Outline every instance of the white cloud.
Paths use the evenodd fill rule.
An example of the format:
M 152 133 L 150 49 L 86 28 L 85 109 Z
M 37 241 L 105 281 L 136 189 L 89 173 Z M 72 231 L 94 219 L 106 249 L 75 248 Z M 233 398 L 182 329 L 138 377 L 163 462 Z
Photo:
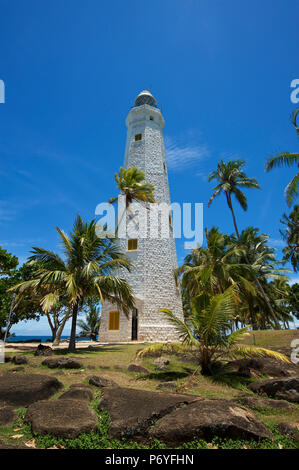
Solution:
M 285 246 L 285 242 L 281 239 L 277 239 L 269 238 L 269 241 L 268 241 L 270 245 L 278 247 L 283 247 Z
M 182 142 L 167 136 L 165 138 L 165 148 L 166 156 L 168 167 L 175 170 L 179 170 L 183 168 L 192 166 L 196 164 L 209 156 L 210 153 L 209 150 L 205 144 L 195 144 L 191 142 Z

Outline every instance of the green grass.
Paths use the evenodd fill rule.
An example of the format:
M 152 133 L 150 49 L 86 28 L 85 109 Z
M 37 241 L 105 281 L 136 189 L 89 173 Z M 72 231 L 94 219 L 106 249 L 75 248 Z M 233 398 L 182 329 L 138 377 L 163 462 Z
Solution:
M 88 383 L 89 376 L 98 375 L 114 381 L 122 387 L 156 391 L 160 381 L 176 381 L 178 391 L 208 398 L 232 399 L 240 396 L 244 392 L 248 392 L 248 384 L 257 379 L 243 378 L 236 373 L 223 369 L 212 377 L 205 377 L 198 373 L 189 384 L 189 378 L 197 367 L 195 363 L 183 361 L 176 355 L 164 355 L 170 360 L 169 369 L 165 371 L 156 370 L 153 362 L 155 358 L 147 358 L 137 362 L 150 370 L 150 375 L 129 373 L 127 369 L 130 362 L 136 362 L 136 352 L 148 344 L 128 344 L 124 345 L 109 345 L 100 347 L 95 351 L 79 349 L 74 353 L 69 354 L 65 351 L 55 351 L 54 355 L 61 355 L 74 356 L 84 364 L 81 370 L 49 369 L 41 364 L 45 357 L 35 357 L 32 351 L 6 352 L 11 356 L 23 354 L 30 360 L 28 364 L 22 365 L 26 371 L 17 373 L 39 373 L 57 377 L 64 387 L 50 399 L 55 400 L 73 384 L 78 383 Z M 44 448 L 60 445 L 66 448 L 91 449 L 101 449 L 105 448 L 120 449 L 124 448 L 128 449 L 149 448 L 162 449 L 166 447 L 163 443 L 153 440 L 141 444 L 128 439 L 118 440 L 111 440 L 108 435 L 110 418 L 106 413 L 98 411 L 98 402 L 100 398 L 101 390 L 94 388 L 94 400 L 90 404 L 99 417 L 99 425 L 97 430 L 89 434 L 83 434 L 75 439 L 58 439 L 52 436 L 33 436 L 29 425 L 24 424 L 22 417 L 26 409 L 17 409 L 18 417 L 11 427 L 0 427 L 0 441 L 15 445 L 22 444 L 34 438 L 39 448 Z M 253 411 L 266 425 L 273 433 L 273 441 L 267 440 L 259 442 L 236 440 L 226 440 L 214 439 L 210 442 L 196 440 L 184 444 L 179 448 L 234 448 L 241 449 L 245 447 L 252 448 L 279 448 L 279 444 L 286 448 L 293 448 L 297 446 L 292 440 L 280 435 L 277 431 L 276 425 L 281 421 L 299 423 L 299 405 L 289 411 L 270 408 L 257 409 Z M 279 331 L 260 331 L 254 332 L 244 340 L 248 344 L 253 344 L 253 333 L 257 346 L 277 348 L 289 348 L 291 340 L 299 337 L 299 330 L 281 330 Z M 0 374 L 5 373 L 10 369 L 17 366 L 11 363 L 0 364 Z M 20 439 L 11 439 L 13 434 L 24 434 Z M 22 428 L 17 433 L 12 430 Z M 89 370 L 88 365 L 95 368 Z

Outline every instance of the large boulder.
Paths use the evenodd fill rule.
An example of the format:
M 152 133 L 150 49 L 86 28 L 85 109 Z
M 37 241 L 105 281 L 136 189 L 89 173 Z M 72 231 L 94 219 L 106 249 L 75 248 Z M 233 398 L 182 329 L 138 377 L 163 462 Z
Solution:
M 83 367 L 83 364 L 79 361 L 77 359 L 64 357 L 54 357 L 46 359 L 42 362 L 42 365 L 44 365 L 52 369 L 58 368 L 75 369 L 79 369 Z
M 56 437 L 67 438 L 74 438 L 83 433 L 88 433 L 96 429 L 98 422 L 97 418 L 93 410 L 82 400 L 64 399 L 62 400 L 42 401 L 30 405 L 25 416 L 25 422 L 30 423 L 32 428 L 33 433 L 41 435 L 51 434 Z
M 266 395 L 272 398 L 284 399 L 295 403 L 299 403 L 299 377 L 289 377 L 291 378 L 279 379 L 273 379 L 255 382 L 254 382 L 249 385 L 249 389 L 258 394 L 262 395 Z
M 98 376 L 91 376 L 89 379 L 89 384 L 93 385 L 97 387 L 119 387 L 117 383 L 111 380 Z
M 34 355 L 37 356 L 51 356 L 53 353 L 53 351 L 51 347 L 50 346 L 46 346 L 42 344 L 39 344 L 36 349 Z
M 63 385 L 54 377 L 50 377 L 46 375 L 36 374 L 6 374 L 0 377 L 0 401 L 15 406 L 27 406 L 39 400 L 47 399 L 57 392 Z
M 3 426 L 11 424 L 16 418 L 16 414 L 12 406 L 5 406 L 2 408 L 0 408 L 0 426 Z
M 114 438 L 125 436 L 142 435 L 147 428 L 154 423 L 156 419 L 163 416 L 173 410 L 178 406 L 189 403 L 199 399 L 193 395 L 168 393 L 155 392 L 143 390 L 124 388 L 104 388 L 103 393 L 103 397 L 100 402 L 99 409 L 107 411 L 111 417 L 110 436 Z
M 216 400 L 204 399 L 176 409 L 159 419 L 149 431 L 149 436 L 160 440 L 169 444 L 174 445 L 196 439 L 201 439 L 210 440 L 217 436 L 222 438 L 243 439 L 253 439 L 270 438 L 271 434 L 263 423 L 250 411 L 245 408 L 230 401 L 219 399 Z

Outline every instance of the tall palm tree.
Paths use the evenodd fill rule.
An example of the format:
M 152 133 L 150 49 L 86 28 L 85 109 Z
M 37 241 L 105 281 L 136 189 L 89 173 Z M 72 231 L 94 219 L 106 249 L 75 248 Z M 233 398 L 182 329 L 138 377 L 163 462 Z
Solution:
M 295 205 L 293 210 L 288 217 L 285 213 L 280 222 L 285 225 L 284 231 L 280 230 L 280 232 L 287 245 L 283 250 L 284 256 L 284 260 L 291 262 L 294 272 L 299 272 L 299 205 Z
M 274 249 L 267 244 L 269 237 L 268 235 L 258 233 L 258 229 L 253 227 L 248 227 L 241 232 L 239 240 L 234 234 L 230 238 L 232 246 L 238 246 L 243 248 L 243 251 L 240 251 L 235 262 L 249 266 L 249 269 L 245 270 L 243 276 L 250 282 L 255 282 L 258 280 L 263 287 L 270 302 L 270 298 L 273 298 L 271 290 L 267 281 L 275 279 L 280 280 L 286 280 L 285 274 L 288 270 L 275 268 L 280 263 L 276 261 Z M 271 302 L 271 306 L 275 312 L 274 318 L 269 310 L 268 316 L 262 313 L 265 306 L 265 299 L 259 288 L 254 291 L 242 288 L 242 292 L 249 309 L 249 319 L 253 329 L 269 325 L 279 328 L 279 323 L 277 318 L 280 314 L 276 308 L 275 302 Z
M 193 299 L 192 306 L 192 315 L 184 322 L 173 314 L 172 310 L 164 309 L 159 310 L 166 316 L 170 324 L 175 326 L 180 336 L 182 342 L 196 358 L 201 368 L 202 375 L 213 375 L 213 365 L 221 358 L 265 356 L 269 356 L 289 363 L 288 358 L 282 354 L 263 348 L 239 344 L 241 340 L 247 333 L 249 326 L 240 329 L 230 334 L 227 333 L 235 313 L 234 292 L 233 285 L 221 294 L 210 296 L 206 300 L 201 297 Z M 138 353 L 138 357 L 145 357 L 151 353 L 151 347 L 148 347 Z M 168 345 L 160 345 L 160 351 L 167 350 Z M 154 352 L 158 352 L 157 346 Z
M 185 257 L 184 264 L 176 269 L 176 275 L 181 277 L 181 281 L 182 287 L 186 289 L 191 297 L 198 296 L 205 292 L 215 295 L 221 293 L 231 285 L 238 282 L 240 279 L 242 265 L 235 260 L 243 253 L 242 248 L 231 244 L 228 236 L 219 232 L 216 227 L 212 227 L 210 231 L 206 232 L 207 248 L 201 247 L 194 249 Z
M 239 241 L 240 241 L 240 237 L 232 204 L 232 195 L 234 195 L 245 212 L 247 209 L 247 200 L 245 194 L 238 188 L 253 188 L 260 189 L 257 180 L 253 178 L 248 178 L 242 169 L 245 164 L 244 160 L 229 161 L 227 164 L 221 160 L 217 166 L 217 170 L 211 173 L 209 177 L 209 181 L 216 179 L 219 183 L 213 188 L 214 192 L 211 197 L 208 204 L 209 206 L 215 198 L 223 192 L 225 194 L 228 206 L 231 211 L 236 234 Z M 255 282 L 265 301 L 268 309 L 271 314 L 272 318 L 276 317 L 268 297 L 265 292 L 262 285 L 257 277 L 255 277 Z M 245 253 L 245 260 L 250 267 L 250 264 Z M 276 322 L 277 327 L 280 325 Z
M 75 351 L 75 337 L 78 312 L 82 309 L 86 298 L 97 298 L 102 302 L 108 300 L 116 304 L 127 315 L 134 305 L 132 290 L 127 281 L 114 275 L 117 268 L 123 268 L 130 269 L 130 262 L 111 239 L 98 237 L 96 233 L 96 224 L 94 219 L 89 223 L 85 223 L 78 214 L 75 220 L 72 232 L 69 236 L 56 226 L 63 249 L 64 259 L 54 252 L 35 246 L 32 251 L 33 255 L 29 259 L 32 264 L 41 263 L 36 276 L 29 281 L 18 284 L 15 288 L 21 295 L 24 291 L 34 289 L 42 292 L 42 307 L 46 311 L 56 304 L 62 295 L 66 296 L 72 311 L 72 321 L 69 351 Z
M 132 167 L 128 169 L 121 167 L 119 173 L 115 173 L 115 178 L 118 188 L 122 194 L 126 197 L 126 206 L 128 207 L 134 200 L 144 202 L 155 203 L 154 194 L 154 187 L 152 184 L 145 182 L 145 173 L 141 170 L 136 167 Z M 113 203 L 119 198 L 114 197 L 109 200 L 109 203 Z
M 240 188 L 252 188 L 261 189 L 256 179 L 247 177 L 242 168 L 245 164 L 245 160 L 237 160 L 226 163 L 222 160 L 217 164 L 217 170 L 210 173 L 209 178 L 209 182 L 216 179 L 219 183 L 213 188 L 214 192 L 209 200 L 208 205 L 210 206 L 215 197 L 223 193 L 225 194 L 228 206 L 231 211 L 236 234 L 239 239 L 239 233 L 233 208 L 232 201 L 232 196 L 233 194 L 245 212 L 247 209 L 247 200 L 245 195 Z
M 81 333 L 95 341 L 97 337 L 100 325 L 101 320 L 101 316 L 100 309 L 96 301 L 92 299 L 88 299 L 87 302 L 85 317 L 85 320 L 79 320 L 78 324 L 82 331 Z
M 268 159 L 265 167 L 267 172 L 277 167 L 279 168 L 283 166 L 289 167 L 294 165 L 299 167 L 299 153 L 282 152 Z M 299 186 L 299 171 L 290 182 L 285 189 L 285 194 L 286 200 L 288 205 L 291 206 L 295 198 L 298 194 Z M 299 138 L 299 128 L 297 125 L 297 116 L 299 112 L 299 107 L 292 114 L 291 121 L 294 126 Z

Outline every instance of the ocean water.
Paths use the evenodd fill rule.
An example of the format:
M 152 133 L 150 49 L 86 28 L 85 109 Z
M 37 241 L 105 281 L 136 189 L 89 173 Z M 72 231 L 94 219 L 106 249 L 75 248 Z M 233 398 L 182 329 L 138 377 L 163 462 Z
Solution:
M 52 338 L 53 337 L 49 336 L 36 335 L 38 336 L 31 335 L 33 336 L 27 335 L 17 335 L 13 337 L 8 337 L 6 341 L 7 343 L 14 342 L 18 342 L 34 340 L 41 340 L 41 342 L 45 342 L 48 340 L 52 341 L 51 340 Z M 76 341 L 83 341 L 90 340 L 90 338 L 76 338 Z M 65 339 L 69 339 L 69 336 L 61 336 L 61 340 Z

